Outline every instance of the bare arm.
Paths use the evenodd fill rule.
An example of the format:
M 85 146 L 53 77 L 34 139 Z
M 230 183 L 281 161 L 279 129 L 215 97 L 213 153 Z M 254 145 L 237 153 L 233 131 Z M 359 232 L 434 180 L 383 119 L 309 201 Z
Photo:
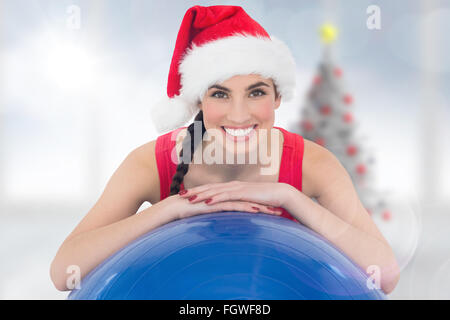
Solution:
M 98 265 L 98 264 L 136 238 L 148 232 L 174 220 L 168 210 L 164 210 L 164 206 L 160 207 L 158 203 L 136 214 L 111 224 L 78 234 L 64 242 L 61 246 L 51 266 L 51 277 L 56 288 L 61 291 L 68 290 L 66 283 L 68 277 L 67 268 L 72 265 L 79 267 L 81 272 L 80 277 L 82 278 Z
M 319 203 L 316 203 L 295 188 L 291 188 L 290 196 L 286 209 L 301 222 L 326 238 L 343 251 L 364 270 L 373 270 L 372 267 L 376 267 L 380 272 L 372 276 L 379 277 L 381 288 L 386 293 L 392 292 L 399 280 L 400 272 L 395 256 L 390 246 L 370 217 L 359 198 L 349 175 L 336 157 L 326 149 L 312 146 L 309 151 L 315 154 L 309 155 L 308 174 L 314 176 L 308 177 L 312 191 Z
M 156 203 L 159 199 L 159 178 L 154 157 L 154 141 L 153 141 L 132 151 L 113 174 L 100 198 L 72 232 L 61 245 L 51 265 L 50 276 L 56 288 L 60 290 L 69 290 L 66 286 L 66 280 L 69 275 L 67 271 L 68 266 L 74 265 L 80 267 L 81 277 L 85 275 L 107 257 L 141 235 L 161 225 L 175 220 L 169 211 L 161 209 L 166 207 L 162 201 L 137 214 L 135 214 L 144 201 L 148 200 Z

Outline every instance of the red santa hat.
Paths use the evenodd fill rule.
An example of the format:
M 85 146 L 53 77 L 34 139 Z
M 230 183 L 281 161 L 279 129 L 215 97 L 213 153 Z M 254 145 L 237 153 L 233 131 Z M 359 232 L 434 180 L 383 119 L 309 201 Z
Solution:
M 197 103 L 203 96 L 211 85 L 222 82 L 236 75 L 257 74 L 267 78 L 272 78 L 283 100 L 289 100 L 294 94 L 296 75 L 296 69 L 295 62 L 289 49 L 284 43 L 269 34 L 239 6 L 216 5 L 207 7 L 201 6 L 194 6 L 187 10 L 181 24 L 178 34 L 168 76 L 167 98 L 152 107 L 152 120 L 159 133 L 175 129 L 185 124 L 193 118 L 199 111 Z

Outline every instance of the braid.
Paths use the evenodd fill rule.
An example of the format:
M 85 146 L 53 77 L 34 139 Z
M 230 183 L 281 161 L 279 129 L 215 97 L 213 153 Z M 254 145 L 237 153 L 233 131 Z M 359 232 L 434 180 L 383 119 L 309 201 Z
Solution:
M 183 140 L 182 144 L 182 148 L 179 155 L 180 163 L 177 165 L 176 172 L 173 177 L 172 182 L 170 186 L 170 195 L 176 195 L 180 190 L 180 186 L 183 181 L 184 177 L 188 171 L 189 167 L 189 163 L 191 162 L 196 148 L 194 136 L 194 127 L 195 121 L 201 121 L 202 125 L 202 138 L 206 130 L 204 125 L 203 118 L 203 111 L 201 110 L 196 116 L 193 123 L 188 126 L 187 130 L 187 134 Z M 189 147 L 191 151 L 190 156 L 190 160 L 187 164 L 183 160 L 183 150 L 187 150 Z M 197 144 L 203 140 L 201 138 L 197 143 Z

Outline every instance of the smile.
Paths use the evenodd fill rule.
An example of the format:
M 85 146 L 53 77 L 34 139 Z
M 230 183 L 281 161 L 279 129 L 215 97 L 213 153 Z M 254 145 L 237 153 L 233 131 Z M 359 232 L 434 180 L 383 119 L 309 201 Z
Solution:
M 258 125 L 254 125 L 252 126 L 247 128 L 239 129 L 235 129 L 222 126 L 222 130 L 226 133 L 227 138 L 233 141 L 245 141 L 249 139 L 254 133 L 257 126 Z

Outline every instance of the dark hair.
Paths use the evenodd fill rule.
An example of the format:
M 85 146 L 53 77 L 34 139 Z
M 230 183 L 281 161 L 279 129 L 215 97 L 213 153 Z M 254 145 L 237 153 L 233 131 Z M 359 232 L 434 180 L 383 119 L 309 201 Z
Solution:
M 170 186 L 170 196 L 177 194 L 180 190 L 180 186 L 184 179 L 184 177 L 188 171 L 189 167 L 189 163 L 191 162 L 196 148 L 198 144 L 202 142 L 203 136 L 206 131 L 203 120 L 203 111 L 201 110 L 196 116 L 193 123 L 190 124 L 187 128 L 187 132 L 185 138 L 183 139 L 182 146 L 179 156 L 180 161 L 176 168 L 176 172 L 173 177 L 172 182 Z M 202 135 L 201 139 L 194 139 L 194 125 L 196 121 L 201 121 L 202 127 Z M 183 154 L 183 150 L 188 150 L 186 149 L 190 148 L 190 159 L 188 163 L 184 162 Z M 278 94 L 277 89 L 274 82 L 274 87 L 275 97 L 278 98 Z
M 196 147 L 195 143 L 199 144 L 203 140 L 203 136 L 206 131 L 203 120 L 203 111 L 201 110 L 196 116 L 193 123 L 188 126 L 186 135 L 182 143 L 182 148 L 179 155 L 180 160 L 178 166 L 177 164 L 176 172 L 173 177 L 172 182 L 170 186 L 170 195 L 177 194 L 180 190 L 180 186 L 183 181 L 185 175 L 188 171 L 189 167 L 189 164 L 192 160 Z M 194 125 L 196 121 L 201 121 L 202 127 L 202 136 L 199 140 L 194 139 Z M 190 148 L 190 158 L 189 162 L 185 163 L 183 155 L 183 150 L 187 150 L 187 148 Z

